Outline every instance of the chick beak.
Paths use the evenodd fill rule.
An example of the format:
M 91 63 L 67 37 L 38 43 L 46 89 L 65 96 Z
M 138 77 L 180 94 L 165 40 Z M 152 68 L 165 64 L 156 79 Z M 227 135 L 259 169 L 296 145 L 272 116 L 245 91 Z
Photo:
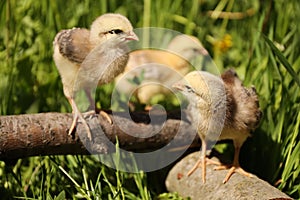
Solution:
M 204 56 L 208 56 L 209 54 L 207 50 L 203 47 L 203 48 L 198 49 L 199 54 Z
M 128 31 L 130 32 L 127 32 L 126 40 L 132 40 L 139 41 L 139 39 L 137 35 L 132 31 Z
M 175 89 L 180 90 L 178 91 L 183 91 L 183 84 L 179 82 L 176 83 L 171 86 Z

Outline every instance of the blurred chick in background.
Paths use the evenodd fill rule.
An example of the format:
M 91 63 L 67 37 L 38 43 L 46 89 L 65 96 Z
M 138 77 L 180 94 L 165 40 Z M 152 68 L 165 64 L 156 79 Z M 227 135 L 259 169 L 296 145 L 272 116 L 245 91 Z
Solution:
M 206 172 L 206 164 L 208 161 L 213 162 L 206 158 L 206 146 L 207 140 L 219 140 L 232 139 L 235 150 L 234 157 L 232 165 L 221 165 L 215 169 L 230 169 L 223 181 L 224 184 L 229 180 L 232 174 L 236 172 L 246 176 L 251 177 L 252 175 L 241 168 L 239 162 L 239 157 L 240 149 L 246 139 L 250 136 L 250 132 L 254 130 L 258 125 L 261 118 L 261 112 L 259 107 L 259 103 L 255 88 L 253 86 L 249 89 L 244 87 L 234 70 L 228 70 L 222 74 L 221 78 L 204 71 L 195 71 L 188 74 L 180 81 L 173 85 L 174 87 L 184 94 L 188 98 L 189 102 L 188 111 L 190 115 L 191 121 L 196 127 L 202 143 L 202 148 L 201 157 L 192 169 L 188 172 L 188 176 L 192 174 L 198 167 L 201 163 L 202 171 L 202 181 L 205 182 Z
M 170 92 L 169 88 L 191 70 L 190 61 L 195 57 L 199 55 L 208 55 L 208 53 L 196 37 L 187 35 L 178 35 L 171 40 L 166 50 L 146 49 L 134 51 L 130 53 L 128 62 L 124 72 L 116 78 L 116 89 L 121 93 L 128 95 L 134 94 L 140 103 L 145 104 L 149 106 L 152 97 L 158 94 L 162 94 L 166 95 Z
M 128 60 L 128 48 L 126 44 L 128 40 L 138 40 L 138 39 L 129 20 L 125 17 L 119 14 L 112 14 L 108 13 L 98 17 L 92 24 L 90 30 L 80 28 L 76 28 L 60 31 L 56 36 L 53 43 L 54 47 L 54 52 L 53 57 L 58 70 L 62 79 L 64 94 L 72 107 L 73 115 L 73 121 L 69 130 L 69 134 L 71 134 L 76 126 L 78 119 L 82 122 L 87 132 L 87 135 L 90 140 L 92 139 L 90 128 L 80 112 L 74 99 L 77 92 L 82 89 L 84 90 L 90 102 L 90 108 L 94 108 L 95 103 L 91 93 L 92 89 L 96 87 L 98 83 L 101 85 L 113 81 L 115 77 L 123 71 Z M 94 109 L 88 113 L 95 113 Z

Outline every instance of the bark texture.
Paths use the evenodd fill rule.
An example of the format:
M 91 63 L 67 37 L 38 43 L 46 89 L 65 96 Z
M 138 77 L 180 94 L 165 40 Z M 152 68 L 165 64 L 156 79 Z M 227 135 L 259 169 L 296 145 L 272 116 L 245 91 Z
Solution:
M 86 119 L 92 131 L 93 137 L 93 141 L 88 140 L 84 129 L 79 121 L 75 134 L 68 135 L 68 130 L 72 121 L 72 114 L 52 113 L 26 114 L 22 115 L 0 116 L 0 159 L 4 160 L 21 158 L 30 156 L 45 155 L 85 154 L 96 153 L 106 153 L 114 151 L 114 145 L 117 136 L 120 147 L 132 151 L 151 151 L 167 145 L 172 140 L 173 144 L 170 148 L 188 145 L 194 140 L 196 135 L 195 131 L 189 122 L 185 118 L 185 114 L 180 112 L 164 114 L 156 113 L 131 113 L 129 117 L 126 113 L 118 113 L 110 114 L 114 124 L 110 124 L 102 115 L 96 115 Z M 195 139 L 194 145 L 199 143 Z

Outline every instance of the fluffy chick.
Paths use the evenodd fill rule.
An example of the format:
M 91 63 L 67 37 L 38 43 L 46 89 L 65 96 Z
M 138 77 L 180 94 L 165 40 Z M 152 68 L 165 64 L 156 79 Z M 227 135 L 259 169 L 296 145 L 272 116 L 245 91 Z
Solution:
M 190 71 L 190 65 L 189 61 L 197 55 L 208 55 L 208 53 L 197 38 L 193 36 L 183 35 L 178 35 L 171 40 L 166 50 L 150 49 L 137 50 L 130 53 L 128 62 L 124 72 L 116 78 L 116 86 L 117 90 L 125 94 L 130 94 L 137 89 L 135 93 L 140 103 L 147 104 L 149 105 L 151 98 L 157 94 L 168 94 L 170 90 L 168 89 L 177 81 Z M 138 79 L 142 81 L 135 84 L 127 80 L 133 80 Z
M 221 78 L 207 72 L 199 71 L 195 71 L 188 74 L 184 77 L 184 79 L 175 84 L 174 87 L 186 95 L 190 102 L 188 109 L 193 123 L 196 124 L 197 130 L 202 143 L 202 147 L 201 158 L 196 164 L 188 173 L 188 175 L 192 174 L 201 162 L 202 172 L 202 181 L 205 182 L 206 170 L 206 140 L 219 140 L 232 139 L 235 149 L 233 163 L 230 167 L 230 169 L 223 181 L 224 184 L 229 180 L 232 174 L 236 172 L 246 176 L 251 177 L 252 175 L 241 168 L 239 162 L 239 157 L 240 149 L 246 139 L 250 136 L 250 132 L 258 126 L 261 116 L 261 112 L 259 108 L 259 101 L 254 87 L 248 89 L 243 86 L 241 81 L 238 77 L 234 70 L 228 70 L 222 74 Z M 223 165 L 217 169 L 224 169 L 229 168 L 229 166 Z
M 80 119 L 86 129 L 88 138 L 91 139 L 91 133 L 88 125 L 78 108 L 74 100 L 76 92 L 82 89 L 86 92 L 92 107 L 94 106 L 94 100 L 91 94 L 91 90 L 95 88 L 98 82 L 101 85 L 113 81 L 114 78 L 123 71 L 128 59 L 128 48 L 126 44 L 127 40 L 138 40 L 138 39 L 129 20 L 125 17 L 119 14 L 108 13 L 97 18 L 92 24 L 90 30 L 80 28 L 76 28 L 60 31 L 56 36 L 53 43 L 54 47 L 54 52 L 53 57 L 58 70 L 62 79 L 64 95 L 65 95 L 72 107 L 73 113 L 73 121 L 68 133 L 71 134 L 76 126 L 77 120 Z

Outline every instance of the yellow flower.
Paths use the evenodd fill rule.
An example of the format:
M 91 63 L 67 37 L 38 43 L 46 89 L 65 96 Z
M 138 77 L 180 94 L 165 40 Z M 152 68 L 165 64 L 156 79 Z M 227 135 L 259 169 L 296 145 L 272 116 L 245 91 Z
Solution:
M 217 40 L 215 40 L 213 44 L 215 51 L 225 53 L 231 46 L 232 48 L 232 38 L 230 34 L 225 34 L 221 39 Z

